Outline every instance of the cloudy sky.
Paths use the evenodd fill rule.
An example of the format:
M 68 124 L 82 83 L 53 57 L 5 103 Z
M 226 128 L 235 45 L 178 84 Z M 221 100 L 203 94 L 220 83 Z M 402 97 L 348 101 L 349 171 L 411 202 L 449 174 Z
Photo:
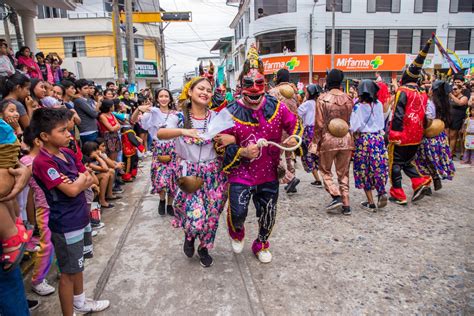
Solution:
M 165 30 L 165 40 L 167 60 L 167 67 L 177 64 L 169 69 L 169 75 L 172 90 L 182 86 L 184 72 L 193 71 L 198 64 L 197 58 L 211 56 L 210 49 L 220 37 L 228 36 L 233 34 L 233 30 L 228 27 L 237 12 L 237 8 L 226 6 L 225 0 L 160 0 L 161 7 L 167 11 L 192 11 L 193 21 L 190 23 L 171 23 Z

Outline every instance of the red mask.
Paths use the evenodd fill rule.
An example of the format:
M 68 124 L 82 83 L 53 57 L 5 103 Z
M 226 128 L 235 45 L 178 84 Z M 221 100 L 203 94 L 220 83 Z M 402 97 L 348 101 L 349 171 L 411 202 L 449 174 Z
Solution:
M 243 100 L 246 105 L 253 106 L 257 106 L 262 102 L 265 91 L 265 79 L 263 74 L 259 73 L 257 69 L 251 69 L 242 79 L 241 83 Z

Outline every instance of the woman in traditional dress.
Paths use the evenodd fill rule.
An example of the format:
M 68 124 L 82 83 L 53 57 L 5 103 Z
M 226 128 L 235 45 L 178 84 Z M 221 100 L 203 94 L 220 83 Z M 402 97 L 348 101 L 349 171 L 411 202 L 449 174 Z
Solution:
M 149 112 L 144 114 L 140 120 L 140 124 L 142 128 L 148 131 L 153 138 L 152 149 L 151 181 L 152 187 L 151 194 L 159 194 L 160 198 L 158 209 L 158 213 L 163 216 L 166 212 L 173 217 L 174 213 L 173 209 L 174 183 L 174 178 L 176 166 L 176 157 L 174 140 L 161 140 L 157 138 L 157 132 L 160 127 L 166 128 L 168 120 L 172 115 L 176 115 L 176 111 L 172 109 L 174 101 L 170 91 L 163 88 L 155 91 L 155 101 L 156 107 L 149 108 Z
M 183 228 L 185 233 L 183 251 L 189 258 L 193 257 L 195 250 L 195 240 L 199 238 L 199 246 L 197 251 L 200 258 L 200 262 L 203 267 L 209 267 L 213 264 L 213 260 L 208 251 L 213 248 L 220 215 L 223 210 L 226 200 L 227 179 L 222 169 L 222 160 L 217 153 L 212 139 L 208 140 L 200 138 L 200 133 L 207 131 L 210 123 L 215 119 L 217 114 L 209 109 L 209 105 L 212 95 L 212 87 L 209 79 L 198 77 L 191 80 L 182 92 L 188 97 L 182 108 L 183 111 L 169 117 L 165 128 L 159 129 L 157 134 L 159 139 L 164 140 L 175 139 L 177 159 L 177 178 L 177 182 L 188 180 L 185 176 L 195 176 L 202 180 L 201 186 L 194 192 L 183 187 L 187 184 L 192 186 L 199 182 L 185 182 L 183 186 L 178 186 L 174 202 L 175 215 L 179 226 Z M 235 143 L 235 137 L 223 134 L 220 138 L 220 145 L 224 145 L 224 139 L 230 139 Z
M 442 186 L 441 180 L 452 180 L 455 172 L 455 168 L 453 162 L 447 134 L 443 130 L 438 135 L 431 137 L 424 136 L 421 144 L 418 150 L 415 162 L 421 174 L 432 177 L 435 191 L 440 190 Z M 449 101 L 449 97 L 451 90 L 451 86 L 445 81 L 437 80 L 432 84 L 431 97 L 427 105 L 426 115 L 427 119 L 431 121 L 435 119 L 439 119 L 447 126 L 452 126 Z
M 377 100 L 376 95 L 379 88 L 373 80 L 363 80 L 358 88 L 359 100 L 354 106 L 350 121 L 350 129 L 354 133 L 355 143 L 354 164 L 353 169 L 356 188 L 365 190 L 364 191 L 368 200 L 361 203 L 361 207 L 367 210 L 374 212 L 379 208 L 385 207 L 387 203 L 387 196 L 385 187 L 388 177 L 388 158 L 387 151 L 384 140 L 384 115 L 383 106 L 381 102 Z M 377 190 L 378 200 L 376 205 L 372 193 L 374 189 Z
M 315 114 L 316 100 L 322 92 L 322 88 L 318 85 L 311 84 L 307 88 L 307 96 L 306 101 L 301 104 L 298 108 L 298 115 L 301 117 L 304 128 L 303 139 L 303 154 L 301 157 L 303 167 L 306 172 L 311 173 L 314 177 L 315 181 L 311 183 L 317 187 L 323 187 L 318 172 L 318 167 L 319 157 L 315 154 L 308 151 L 310 145 L 314 136 L 314 128 Z

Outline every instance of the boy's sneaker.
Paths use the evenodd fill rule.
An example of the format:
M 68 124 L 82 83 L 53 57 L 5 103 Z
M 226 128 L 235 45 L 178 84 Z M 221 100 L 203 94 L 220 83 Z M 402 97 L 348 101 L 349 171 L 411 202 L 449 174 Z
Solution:
M 194 242 L 195 244 L 195 240 L 193 237 L 190 241 L 185 235 L 185 239 L 183 247 L 183 251 L 185 255 L 189 258 L 192 258 L 194 255 L 195 249 Z
M 207 248 L 199 248 L 198 250 L 198 254 L 200 258 L 200 265 L 206 268 L 211 267 L 213 264 L 213 258 L 209 255 L 208 250 Z
M 231 243 L 233 252 L 237 254 L 238 254 L 242 252 L 244 247 L 244 240 L 238 241 L 240 240 L 235 239 L 231 239 Z
M 32 285 L 32 291 L 41 296 L 46 296 L 51 294 L 55 292 L 55 288 L 52 286 L 48 284 L 48 283 L 45 278 L 42 282 L 36 285 Z
M 114 187 L 112 191 L 114 193 L 120 194 L 124 193 L 124 189 L 120 187 Z
M 36 310 L 39 306 L 40 304 L 38 300 L 33 300 L 27 299 L 27 301 L 28 307 L 30 312 Z
M 377 210 L 377 208 L 375 204 L 371 204 L 367 201 L 363 202 L 361 202 L 361 208 L 362 208 L 368 211 L 372 212 L 376 212 Z
M 295 177 L 295 178 L 292 179 L 285 188 L 286 192 L 289 193 L 295 193 L 297 192 L 296 188 L 300 181 L 299 179 Z
M 386 194 L 383 194 L 378 196 L 377 208 L 384 208 L 387 204 L 388 198 Z
M 341 196 L 338 196 L 334 197 L 331 203 L 326 207 L 326 211 L 331 211 L 338 208 L 342 206 L 342 200 Z
M 82 307 L 78 307 L 74 305 L 74 310 L 75 312 L 80 314 L 84 314 L 92 312 L 99 312 L 104 310 L 108 308 L 110 304 L 109 300 L 100 300 L 94 301 L 96 300 L 86 298 L 84 303 Z
M 350 206 L 343 206 L 342 209 L 342 214 L 347 216 L 352 214 L 352 212 Z
M 90 251 L 83 254 L 84 259 L 89 259 L 93 258 L 93 251 Z
M 96 237 L 98 234 L 97 230 L 93 230 L 91 233 L 91 237 Z
M 405 200 L 400 200 L 396 198 L 392 197 L 389 197 L 389 201 L 396 204 L 403 206 L 406 206 L 407 205 L 407 201 Z

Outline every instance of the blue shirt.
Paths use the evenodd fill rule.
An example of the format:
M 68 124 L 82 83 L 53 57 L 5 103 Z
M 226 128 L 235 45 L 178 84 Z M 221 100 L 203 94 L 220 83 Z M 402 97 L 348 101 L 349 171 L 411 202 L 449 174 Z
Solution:
M 12 127 L 2 119 L 0 117 L 0 144 L 13 144 L 16 142 L 17 138 Z

